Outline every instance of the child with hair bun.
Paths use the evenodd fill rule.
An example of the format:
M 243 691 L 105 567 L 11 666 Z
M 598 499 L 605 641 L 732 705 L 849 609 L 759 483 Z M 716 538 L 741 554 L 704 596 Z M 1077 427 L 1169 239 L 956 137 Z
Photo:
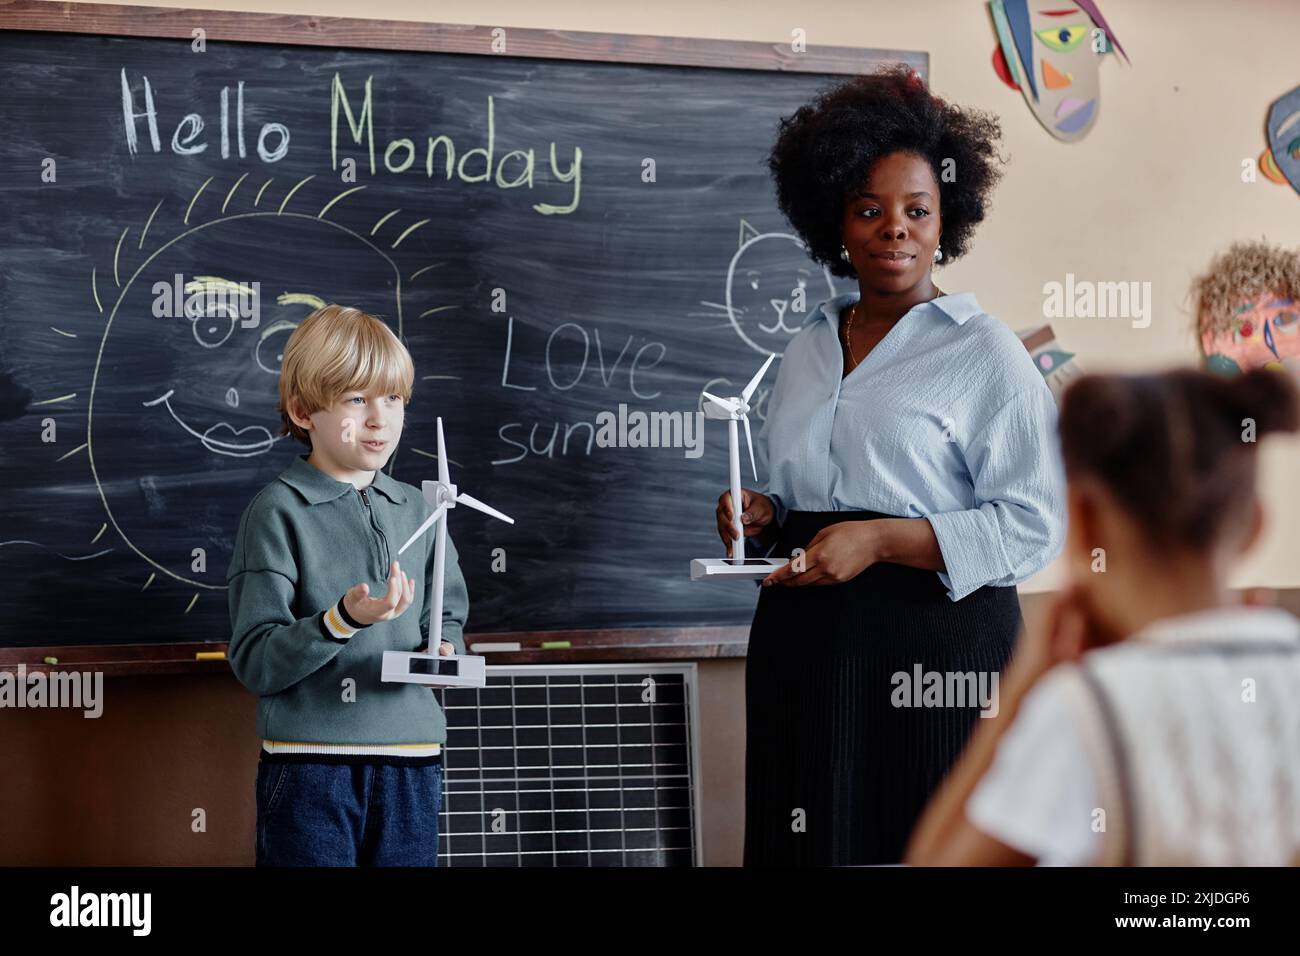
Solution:
M 1228 379 L 1193 370 L 1141 376 L 1084 375 L 1064 392 L 1059 427 L 1068 485 L 1068 566 L 1072 583 L 1053 606 L 1045 627 L 1022 635 L 1002 686 L 1000 713 L 982 725 L 913 833 L 906 860 L 915 864 L 1211 865 L 1282 865 L 1300 863 L 1300 620 L 1280 608 L 1243 604 L 1227 588 L 1234 565 L 1257 539 L 1265 523 L 1255 487 L 1257 438 L 1300 429 L 1300 398 L 1288 373 L 1259 369 Z

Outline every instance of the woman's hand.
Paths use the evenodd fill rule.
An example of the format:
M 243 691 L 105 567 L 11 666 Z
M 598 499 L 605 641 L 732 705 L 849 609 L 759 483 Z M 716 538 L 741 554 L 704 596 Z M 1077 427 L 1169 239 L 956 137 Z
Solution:
M 443 641 L 440 645 L 439 652 L 440 656 L 454 656 L 455 652 L 455 646 L 449 642 Z
M 369 597 L 368 585 L 365 581 L 350 589 L 344 596 L 344 606 L 352 617 L 363 625 L 367 625 L 399 617 L 413 601 L 415 582 L 401 571 L 399 563 L 394 559 L 390 566 L 387 594 L 373 598 Z
M 802 555 L 797 556 L 763 580 L 764 587 L 776 584 L 801 585 L 825 585 L 843 583 L 855 577 L 867 567 L 879 559 L 877 530 L 871 527 L 874 521 L 846 521 L 827 526 L 815 535 Z
M 746 538 L 759 535 L 768 527 L 775 517 L 775 508 L 770 497 L 749 489 L 742 489 L 742 521 Z M 718 502 L 716 514 L 718 532 L 731 557 L 743 557 L 743 547 L 739 549 L 739 553 L 734 553 L 733 543 L 736 539 L 734 524 L 731 491 L 722 492 Z

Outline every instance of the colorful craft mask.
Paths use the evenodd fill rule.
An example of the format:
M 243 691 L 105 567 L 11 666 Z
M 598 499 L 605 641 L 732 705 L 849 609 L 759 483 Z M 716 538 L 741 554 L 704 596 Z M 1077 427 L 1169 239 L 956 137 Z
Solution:
M 1085 136 L 1096 120 L 1099 109 L 1099 67 L 1103 56 L 1115 49 L 1128 61 L 1126 54 L 1093 0 L 1076 0 L 1072 3 L 1059 0 L 992 0 L 989 4 L 999 42 L 994 52 L 994 67 L 1005 83 L 1021 91 L 1033 114 L 1054 138 L 1069 142 Z
M 1074 353 L 1066 352 L 1056 341 L 1053 329 L 1049 324 L 1029 329 L 1018 331 L 1018 335 L 1055 398 L 1059 401 L 1064 389 L 1076 378 L 1083 373 L 1076 362 Z
M 1260 156 L 1259 165 L 1266 177 L 1277 183 L 1289 183 L 1296 192 L 1300 194 L 1300 86 L 1275 101 L 1270 108 L 1267 125 L 1269 148 Z
M 1209 370 L 1231 375 L 1258 368 L 1286 368 L 1300 373 L 1300 300 L 1268 293 L 1251 302 L 1241 304 L 1234 312 L 1228 330 L 1201 329 L 1201 343 Z
M 1231 376 L 1258 368 L 1284 369 L 1300 374 L 1300 251 L 1282 248 L 1263 241 L 1234 242 L 1227 251 L 1215 257 L 1207 271 L 1193 282 L 1196 298 L 1197 332 L 1208 370 Z

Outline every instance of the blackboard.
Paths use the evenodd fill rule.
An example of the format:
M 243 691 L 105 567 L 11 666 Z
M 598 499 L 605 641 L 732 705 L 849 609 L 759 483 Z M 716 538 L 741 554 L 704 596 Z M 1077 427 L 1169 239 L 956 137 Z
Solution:
M 697 412 L 701 388 L 737 388 L 803 321 L 784 304 L 802 286 L 808 308 L 849 286 L 810 262 L 778 214 L 764 161 L 779 122 L 838 74 L 902 58 L 926 75 L 925 56 L 877 51 L 776 52 L 761 45 L 401 24 L 198 12 L 79 6 L 60 21 L 42 3 L 0 4 L 0 150 L 7 176 L 0 188 L 0 481 L 5 497 L 0 563 L 5 589 L 0 646 L 228 641 L 225 574 L 239 517 L 252 495 L 307 449 L 277 432 L 278 349 L 317 300 L 357 306 L 383 317 L 407 344 L 416 364 L 415 396 L 389 474 L 415 485 L 436 474 L 434 415 L 443 416 L 454 482 L 517 519 L 513 527 L 459 507 L 449 523 L 470 588 L 470 633 L 746 625 L 757 597 L 752 583 L 691 583 L 688 559 L 721 554 L 712 510 L 727 481 L 726 423 L 707 420 L 699 458 L 685 448 L 601 447 L 594 442 L 600 412 Z M 195 319 L 166 310 L 176 286 L 221 280 L 260 290 L 257 321 L 216 308 Z M 756 433 L 776 368 L 757 397 Z M 505 549 L 505 572 L 492 569 L 493 549 Z

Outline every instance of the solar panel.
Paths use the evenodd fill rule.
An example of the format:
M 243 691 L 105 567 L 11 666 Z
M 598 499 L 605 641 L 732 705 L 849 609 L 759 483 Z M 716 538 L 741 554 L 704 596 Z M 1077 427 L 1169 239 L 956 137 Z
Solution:
M 448 720 L 448 739 L 444 754 L 444 794 L 440 822 L 439 866 L 688 866 L 700 863 L 696 665 L 686 664 L 596 664 L 488 666 L 485 688 L 448 688 L 438 691 Z

